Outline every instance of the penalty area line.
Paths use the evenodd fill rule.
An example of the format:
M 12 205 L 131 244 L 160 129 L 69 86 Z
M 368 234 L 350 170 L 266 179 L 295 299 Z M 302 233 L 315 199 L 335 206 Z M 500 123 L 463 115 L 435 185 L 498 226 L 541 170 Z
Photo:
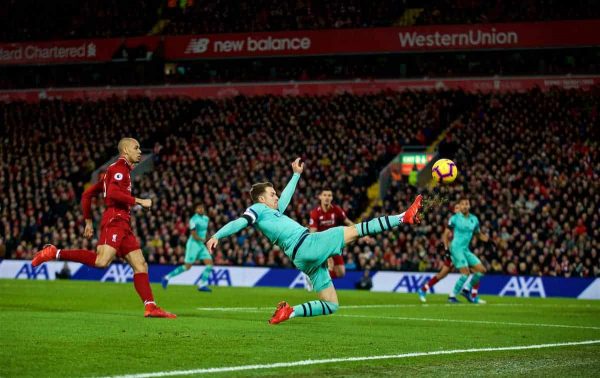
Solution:
M 538 349 L 599 344 L 600 340 L 587 340 L 585 341 L 556 343 L 501 347 L 491 347 L 464 349 L 444 350 L 428 352 L 418 352 L 389 355 L 382 355 L 370 356 L 306 360 L 265 364 L 244 365 L 183 370 L 166 371 L 114 376 L 111 378 L 144 378 L 206 374 L 252 370 L 265 369 L 271 369 L 313 365 L 322 364 L 352 362 L 391 359 L 397 359 L 417 357 L 458 354 L 465 353 L 476 353 L 506 351 L 513 351 Z

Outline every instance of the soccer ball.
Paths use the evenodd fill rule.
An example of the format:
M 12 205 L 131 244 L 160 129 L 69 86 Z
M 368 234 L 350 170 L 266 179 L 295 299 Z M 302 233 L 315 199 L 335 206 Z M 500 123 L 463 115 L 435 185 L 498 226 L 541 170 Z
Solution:
M 450 183 L 454 181 L 458 175 L 458 170 L 455 163 L 448 159 L 440 159 L 433 164 L 432 171 L 432 177 L 434 181 L 438 182 L 446 183 Z

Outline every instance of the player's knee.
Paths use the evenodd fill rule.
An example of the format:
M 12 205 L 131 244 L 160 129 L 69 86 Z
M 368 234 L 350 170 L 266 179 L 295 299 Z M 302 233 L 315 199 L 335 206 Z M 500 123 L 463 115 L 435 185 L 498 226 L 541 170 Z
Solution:
M 328 311 L 329 310 L 330 310 L 329 314 L 334 314 L 339 308 L 339 304 L 337 303 L 327 301 L 326 303 Z
M 192 265 L 190 264 L 185 264 L 184 266 L 185 270 L 190 270 Z
M 97 256 L 95 264 L 97 268 L 99 268 L 103 269 L 108 267 L 111 263 L 112 262 L 112 258 L 108 258 L 101 256 Z
M 148 273 L 148 265 L 146 261 L 142 261 L 144 262 L 139 262 L 131 265 L 134 271 L 134 273 Z

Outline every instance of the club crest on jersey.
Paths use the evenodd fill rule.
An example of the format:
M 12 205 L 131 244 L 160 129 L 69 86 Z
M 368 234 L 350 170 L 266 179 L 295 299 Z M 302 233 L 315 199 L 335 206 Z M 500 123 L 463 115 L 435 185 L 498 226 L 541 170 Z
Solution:
M 115 173 L 114 178 L 115 180 L 119 181 L 123 179 L 123 174 L 119 172 L 117 173 Z

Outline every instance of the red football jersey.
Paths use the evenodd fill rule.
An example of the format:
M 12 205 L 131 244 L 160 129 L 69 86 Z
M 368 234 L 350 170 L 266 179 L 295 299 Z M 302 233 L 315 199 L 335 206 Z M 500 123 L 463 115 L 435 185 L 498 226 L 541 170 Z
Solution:
M 309 227 L 315 228 L 320 232 L 336 226 L 344 225 L 343 221 L 347 218 L 343 209 L 336 205 L 334 203 L 328 211 L 324 211 L 320 205 L 311 211 L 310 216 Z
M 131 194 L 131 180 L 130 173 L 133 167 L 122 157 L 108 167 L 104 180 L 104 192 L 106 209 L 102 218 L 102 225 L 119 218 L 128 222 L 130 221 L 130 209 L 135 203 L 135 199 Z

